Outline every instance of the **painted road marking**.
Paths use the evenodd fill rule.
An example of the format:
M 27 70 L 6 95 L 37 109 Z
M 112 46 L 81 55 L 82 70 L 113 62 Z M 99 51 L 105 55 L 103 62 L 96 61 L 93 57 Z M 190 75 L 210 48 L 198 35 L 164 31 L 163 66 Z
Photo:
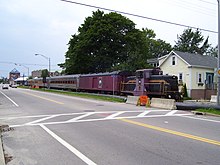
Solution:
M 50 116 L 36 120 L 35 120 L 31 122 L 25 124 L 28 125 L 29 125 L 41 122 L 45 120 L 51 119 L 58 116 L 59 115 L 52 115 Z
M 165 115 L 168 116 L 169 116 L 174 114 L 179 110 L 173 110 L 169 112 Z
M 206 119 L 202 118 L 192 117 L 188 116 L 187 118 L 189 118 L 199 120 L 208 121 L 213 122 L 220 123 L 220 121 L 218 120 Z M 185 117 L 187 116 L 183 116 L 181 117 Z
M 96 163 L 95 163 L 83 154 L 78 150 L 64 140 L 49 129 L 45 126 L 41 124 L 42 125 L 40 125 L 42 129 L 43 129 L 55 139 L 65 147 L 73 153 L 84 162 L 89 165 L 96 165 Z
M 46 125 L 61 124 L 62 124 L 78 122 L 82 122 L 101 121 L 110 120 L 121 119 L 125 119 L 144 118 L 149 118 L 162 117 L 175 116 L 194 115 L 191 113 L 187 113 L 183 114 L 183 113 L 178 114 L 177 112 L 179 111 L 175 111 L 176 113 L 170 113 L 170 110 L 167 110 L 167 113 L 169 113 L 169 115 L 165 114 L 158 114 L 154 115 L 154 114 L 151 115 L 148 113 L 153 112 L 159 112 L 162 110 L 146 110 L 148 111 L 122 111 L 118 112 L 118 111 L 97 112 L 93 112 L 75 113 L 64 114 L 44 115 L 40 115 L 38 116 L 42 118 L 26 123 L 17 125 L 16 124 L 12 125 L 9 126 L 12 127 L 31 126 L 41 125 L 40 124 Z M 47 122 L 46 120 L 48 119 L 65 116 L 73 116 L 76 115 L 81 115 L 70 119 L 61 121 Z M 89 118 L 85 118 L 90 116 L 92 115 L 98 115 L 97 118 Z M 108 114 L 108 116 L 102 116 L 102 118 L 101 119 L 99 114 L 103 114 L 104 113 Z M 121 114 L 125 114 L 126 112 L 128 116 L 124 115 L 125 116 L 118 116 Z M 22 117 L 18 117 L 17 119 L 22 119 Z M 27 116 L 23 116 L 23 118 L 27 118 Z M 39 117 L 37 116 L 33 116 L 33 118 Z M 9 119 L 16 119 L 15 117 Z M 28 116 L 28 118 L 31 118 L 31 116 Z M 141 113 L 139 114 L 137 114 L 137 112 Z M 10 120 L 6 118 L 4 118 L 7 120 Z M 161 111 L 164 112 L 164 110 Z
M 62 104 L 60 105 L 64 104 L 64 103 L 57 101 L 44 97 L 32 94 L 26 92 L 22 92 L 28 95 L 34 96 L 35 97 L 40 98 L 44 100 L 45 100 L 59 104 Z
M 17 107 L 18 107 L 20 106 L 16 103 L 10 98 L 5 94 L 4 93 L 0 91 L 2 95 L 3 95 L 9 100 Z
M 181 132 L 175 131 L 168 129 L 164 128 L 151 125 L 143 123 L 130 120 L 126 119 L 120 119 L 121 121 L 136 125 L 141 126 L 147 128 L 148 128 L 159 131 L 164 132 L 175 135 L 180 136 L 191 139 L 204 142 L 211 144 L 217 145 L 220 146 L 220 141 L 218 141 L 210 139 L 197 136 Z
M 137 116 L 139 117 L 143 117 L 149 113 L 151 112 L 149 111 L 145 111 L 141 113 Z
M 110 115 L 104 119 L 113 119 L 117 116 L 122 115 L 120 114 L 126 113 L 122 111 L 120 112 L 115 113 L 111 115 Z
M 85 114 L 77 117 L 75 118 L 73 118 L 67 121 L 68 122 L 73 122 L 78 120 L 89 116 L 95 114 L 95 112 L 89 112 Z

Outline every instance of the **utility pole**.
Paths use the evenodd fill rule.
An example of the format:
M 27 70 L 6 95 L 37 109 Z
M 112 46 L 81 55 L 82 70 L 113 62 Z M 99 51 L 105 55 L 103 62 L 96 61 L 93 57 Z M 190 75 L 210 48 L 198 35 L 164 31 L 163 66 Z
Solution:
M 219 99 L 220 95 L 220 5 L 219 0 L 217 0 L 218 2 L 218 58 L 217 73 L 217 77 L 218 81 L 217 88 L 217 105 L 220 105 L 220 97 Z

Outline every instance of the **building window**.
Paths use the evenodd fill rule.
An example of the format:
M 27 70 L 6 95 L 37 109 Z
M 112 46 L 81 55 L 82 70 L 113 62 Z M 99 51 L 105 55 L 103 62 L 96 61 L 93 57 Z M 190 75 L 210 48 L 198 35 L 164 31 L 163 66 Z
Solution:
M 202 74 L 200 72 L 198 75 L 198 83 L 202 83 Z
M 172 65 L 176 65 L 176 60 L 175 56 L 172 56 Z
M 203 86 L 203 75 L 200 73 L 198 73 L 197 76 L 197 80 L 198 86 Z
M 181 73 L 179 73 L 179 80 L 181 80 L 182 82 L 183 78 L 183 74 Z

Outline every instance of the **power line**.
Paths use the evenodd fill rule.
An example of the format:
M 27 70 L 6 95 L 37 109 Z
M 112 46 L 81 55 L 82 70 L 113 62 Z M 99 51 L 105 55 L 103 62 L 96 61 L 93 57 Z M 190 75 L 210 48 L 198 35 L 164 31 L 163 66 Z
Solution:
M 34 64 L 22 63 L 18 63 L 22 65 L 36 66 L 49 66 L 46 64 Z M 16 65 L 14 64 L 18 62 L 10 62 L 4 61 L 0 61 L 0 63 L 5 64 L 9 64 Z M 53 66 L 58 66 L 56 65 L 50 65 Z
M 200 13 L 211 16 L 215 16 L 218 14 L 216 14 L 214 9 L 213 11 L 213 5 L 212 8 L 208 8 L 210 5 L 205 4 L 207 5 L 205 5 L 206 7 L 199 5 L 202 4 L 194 1 L 189 0 L 191 1 L 186 0 L 178 1 L 180 0 L 175 0 L 169 1 L 171 0 L 166 0 L 166 2 L 164 2 L 164 0 L 163 1 L 164 3 L 168 3 L 173 5 L 174 4 L 176 6 L 180 6 L 178 7 L 184 8 L 188 10 L 193 11 L 199 13 Z
M 157 19 L 149 17 L 139 15 L 126 12 L 120 11 L 115 10 L 102 7 L 94 6 L 95 5 L 90 5 L 82 3 L 66 0 L 59 0 L 61 1 L 69 3 L 78 4 L 76 5 L 86 6 L 88 7 L 100 9 L 108 11 L 113 12 L 119 13 L 132 16 L 141 18 L 148 19 L 154 21 L 165 23 L 178 26 L 189 28 L 196 29 L 201 29 L 199 30 L 204 31 L 212 33 L 218 33 L 218 32 L 211 30 L 200 28 L 192 26 L 176 23 L 168 21 Z
M 202 2 L 205 3 L 214 5 L 218 5 L 215 3 L 210 2 L 203 0 L 197 0 Z

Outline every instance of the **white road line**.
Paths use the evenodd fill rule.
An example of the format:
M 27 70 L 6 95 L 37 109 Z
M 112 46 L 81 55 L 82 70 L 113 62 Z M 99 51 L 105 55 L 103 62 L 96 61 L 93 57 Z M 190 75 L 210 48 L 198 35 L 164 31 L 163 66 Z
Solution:
M 29 125 L 34 124 L 39 122 L 44 121 L 48 119 L 49 119 L 59 116 L 57 115 L 52 115 L 50 116 L 36 120 L 25 124 L 25 125 Z
M 43 115 L 23 116 L 19 116 L 15 117 L 17 116 L 9 117 L 0 117 L 0 120 L 8 120 L 17 119 L 28 118 L 32 118 L 47 117 L 52 115 L 63 116 L 77 115 L 81 115 L 79 114 L 83 115 L 89 113 L 87 112 L 77 112 L 73 113 L 67 113 L 57 114 Z M 96 114 L 111 113 L 115 113 L 120 111 L 99 111 L 97 112 L 93 112 Z M 150 112 L 162 112 L 169 111 L 171 110 L 147 110 Z M 143 110 L 139 110 L 137 111 L 123 111 L 121 112 L 127 113 L 142 112 L 143 112 Z
M 111 115 L 105 118 L 106 119 L 112 119 L 119 115 L 123 114 L 125 112 L 122 111 L 120 112 L 118 112 Z
M 97 112 L 89 112 L 85 114 L 71 119 L 66 122 L 73 122 L 88 116 L 95 114 Z
M 52 116 L 53 114 L 49 115 L 40 115 L 26 116 L 19 116 L 15 117 L 17 116 L 11 117 L 0 118 L 2 120 L 10 120 L 15 119 L 30 118 L 34 118 L 45 117 Z M 54 114 L 54 115 L 59 116 L 63 116 L 74 115 L 80 114 L 84 114 L 87 112 L 81 112 L 79 113 L 70 113 L 58 114 Z
M 171 111 L 164 115 L 166 116 L 170 116 L 175 114 L 178 110 L 173 110 Z
M 183 116 L 181 117 L 186 117 L 187 118 L 199 120 L 213 122 L 220 123 L 220 121 L 218 120 L 207 119 L 194 117 L 188 116 Z
M 19 107 L 19 105 L 15 103 L 12 99 L 7 96 L 7 95 L 0 91 L 2 94 L 3 95 L 9 100 L 17 107 Z
M 37 123 L 26 125 L 27 124 L 15 125 L 9 125 L 9 127 L 13 127 L 13 128 L 17 127 L 30 126 L 47 125 L 61 124 L 76 123 L 85 122 L 102 121 L 112 120 L 121 119 L 129 119 L 144 118 L 148 118 L 165 117 L 169 117 L 171 116 L 160 115 L 149 115 L 141 117 L 136 116 L 118 117 L 106 119 L 107 118 L 103 118 L 89 119 L 75 120 L 69 121 L 71 120 L 66 121 L 50 122 L 41 123 Z M 173 115 L 172 116 L 183 116 L 194 115 L 192 114 L 175 114 Z
M 41 124 L 40 126 L 49 134 L 60 143 L 73 153 L 84 162 L 89 165 L 96 165 L 96 163 L 95 163 L 87 157 L 84 155 L 79 151 L 64 140 L 49 129 L 45 126 Z
M 151 112 L 152 111 L 145 111 L 141 113 L 136 117 L 143 117 L 147 114 Z

